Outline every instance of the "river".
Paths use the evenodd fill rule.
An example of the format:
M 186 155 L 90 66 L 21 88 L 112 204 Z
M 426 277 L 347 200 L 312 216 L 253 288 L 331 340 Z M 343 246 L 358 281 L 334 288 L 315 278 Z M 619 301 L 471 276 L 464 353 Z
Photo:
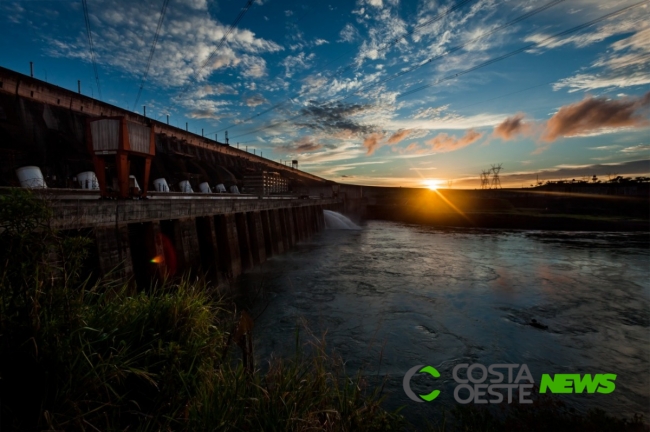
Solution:
M 650 255 L 648 234 L 439 229 L 381 221 L 368 221 L 361 230 L 325 230 L 284 255 L 272 258 L 260 268 L 241 277 L 236 284 L 245 292 L 260 292 L 253 314 L 261 314 L 255 323 L 256 357 L 293 354 L 296 324 L 303 320 L 316 336 L 325 333 L 327 345 L 345 360 L 350 373 L 363 366 L 366 375 L 386 378 L 387 408 L 405 407 L 403 414 L 411 421 L 436 415 L 438 408 L 454 406 L 452 368 L 459 363 L 504 363 L 527 364 L 537 385 L 543 373 L 617 373 L 615 392 L 608 394 L 557 395 L 561 400 L 581 411 L 598 406 L 613 415 L 630 417 L 633 412 L 650 417 Z M 415 403 L 405 396 L 402 385 L 404 374 L 415 365 L 432 365 L 441 373 L 441 397 L 432 403 Z M 418 380 L 412 387 L 421 394 L 430 392 L 431 381 Z M 528 325 L 533 318 L 549 328 L 541 329 Z

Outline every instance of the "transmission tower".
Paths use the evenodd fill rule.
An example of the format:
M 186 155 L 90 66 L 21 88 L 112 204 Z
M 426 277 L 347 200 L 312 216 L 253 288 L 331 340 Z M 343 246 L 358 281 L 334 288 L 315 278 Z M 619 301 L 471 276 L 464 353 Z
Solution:
M 501 164 L 492 165 L 490 170 L 492 174 L 491 184 L 491 188 L 497 189 L 501 188 L 500 177 L 499 179 L 499 174 L 502 169 L 502 164 L 500 163 Z
M 490 171 L 483 170 L 481 173 L 481 189 L 485 189 L 489 188 L 489 177 Z

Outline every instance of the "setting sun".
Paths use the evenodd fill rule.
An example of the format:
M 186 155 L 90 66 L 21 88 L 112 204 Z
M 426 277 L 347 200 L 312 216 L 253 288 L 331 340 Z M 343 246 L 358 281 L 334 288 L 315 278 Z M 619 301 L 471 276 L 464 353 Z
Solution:
M 423 184 L 431 190 L 436 190 L 440 187 L 440 183 L 438 180 L 432 179 L 427 179 L 429 180 L 424 180 Z

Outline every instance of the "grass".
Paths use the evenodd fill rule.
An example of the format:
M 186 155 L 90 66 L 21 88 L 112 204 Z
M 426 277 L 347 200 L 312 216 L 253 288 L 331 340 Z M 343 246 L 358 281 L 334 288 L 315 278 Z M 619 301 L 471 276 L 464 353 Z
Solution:
M 450 411 L 442 414 L 437 424 L 429 424 L 426 430 L 430 432 L 517 432 L 521 431 L 534 432 L 608 432 L 612 431 L 623 432 L 649 432 L 650 428 L 641 415 L 635 415 L 630 419 L 623 419 L 614 417 L 599 409 L 591 409 L 585 413 L 581 413 L 569 407 L 557 398 L 549 395 L 538 394 L 534 398 L 532 404 L 518 404 L 508 405 L 506 409 L 502 404 L 496 409 L 491 409 L 484 406 L 470 405 L 459 405 Z
M 324 341 L 315 341 L 304 347 L 296 332 L 296 354 L 293 358 L 270 359 L 263 371 L 242 358 L 252 356 L 239 336 L 250 338 L 250 328 L 241 334 L 242 313 L 237 311 L 232 302 L 202 280 L 169 282 L 144 291 L 102 280 L 92 284 L 81 278 L 87 243 L 84 238 L 66 238 L 48 228 L 50 213 L 46 205 L 23 191 L 14 191 L 0 198 L 0 258 L 4 264 L 0 282 L 0 373 L 1 430 L 161 431 L 244 430 L 340 431 L 345 430 L 395 430 L 405 423 L 400 415 L 381 409 L 380 389 L 369 389 L 360 373 L 348 377 L 341 360 L 327 354 Z

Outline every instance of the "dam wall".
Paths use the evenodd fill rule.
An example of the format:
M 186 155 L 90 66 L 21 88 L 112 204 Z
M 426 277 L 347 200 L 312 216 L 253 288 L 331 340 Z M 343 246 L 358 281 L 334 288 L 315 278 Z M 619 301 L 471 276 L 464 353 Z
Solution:
M 261 199 L 257 198 L 209 199 L 160 199 L 136 200 L 55 199 L 51 191 L 40 194 L 49 201 L 53 211 L 52 226 L 62 232 L 75 235 L 81 233 L 92 240 L 95 264 L 101 274 L 115 280 L 134 280 L 140 286 L 148 286 L 152 281 L 186 273 L 207 275 L 210 280 L 219 283 L 228 281 L 242 273 L 262 264 L 269 258 L 289 251 L 299 242 L 307 240 L 324 228 L 323 209 L 341 211 L 342 203 L 336 199 Z
M 76 174 L 95 169 L 88 149 L 86 121 L 91 118 L 113 116 L 122 117 L 131 122 L 150 127 L 154 130 L 156 154 L 152 162 L 150 179 L 166 178 L 172 191 L 178 190 L 178 182 L 188 180 L 196 191 L 200 183 L 207 182 L 212 186 L 221 183 L 229 189 L 235 184 L 241 191 L 247 187 L 245 177 L 259 175 L 264 172 L 278 173 L 290 185 L 287 191 L 299 195 L 307 194 L 311 188 L 326 197 L 333 197 L 335 183 L 272 159 L 256 153 L 246 151 L 246 146 L 216 140 L 216 136 L 203 136 L 203 131 L 195 131 L 183 118 L 179 127 L 95 99 L 73 91 L 0 67 L 0 186 L 18 186 L 15 170 L 20 167 L 34 165 L 40 167 L 48 187 L 74 188 Z

